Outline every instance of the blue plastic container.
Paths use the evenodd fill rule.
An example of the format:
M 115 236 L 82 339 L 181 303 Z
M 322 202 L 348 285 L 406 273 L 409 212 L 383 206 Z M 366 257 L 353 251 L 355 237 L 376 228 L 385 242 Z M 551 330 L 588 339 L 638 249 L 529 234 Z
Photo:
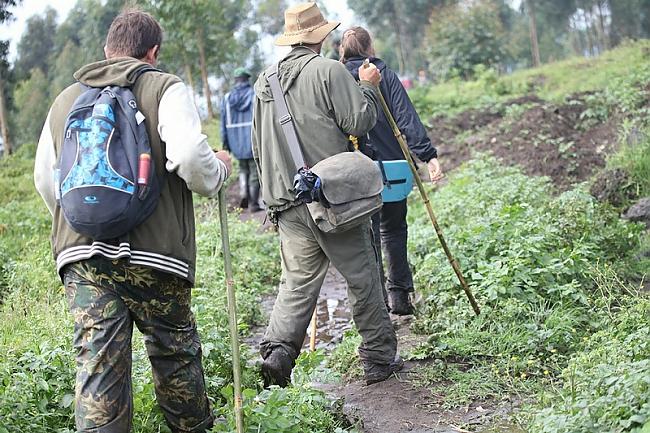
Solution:
M 410 167 L 406 160 L 394 160 L 390 161 L 376 161 L 381 169 L 385 187 L 382 192 L 382 198 L 383 202 L 395 202 L 403 200 L 407 198 L 413 188 L 413 179 Z

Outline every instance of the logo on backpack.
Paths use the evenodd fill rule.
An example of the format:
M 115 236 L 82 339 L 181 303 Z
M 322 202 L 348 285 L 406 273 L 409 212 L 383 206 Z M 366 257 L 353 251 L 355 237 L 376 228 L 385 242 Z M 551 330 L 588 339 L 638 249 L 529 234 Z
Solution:
M 130 89 L 116 86 L 109 86 L 102 89 L 87 87 L 76 100 L 67 116 L 56 176 L 56 194 L 66 220 L 75 231 L 96 240 L 116 238 L 129 232 L 152 214 L 159 199 L 160 185 L 151 160 L 151 149 L 142 113 L 138 110 L 135 98 Z M 154 68 L 141 68 L 140 73 Z

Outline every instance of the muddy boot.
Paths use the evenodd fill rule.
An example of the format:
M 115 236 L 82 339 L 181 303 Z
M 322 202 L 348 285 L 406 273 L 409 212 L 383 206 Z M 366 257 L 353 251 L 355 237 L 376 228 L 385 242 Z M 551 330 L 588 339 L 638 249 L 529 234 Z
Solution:
M 247 182 L 247 177 L 246 173 L 240 173 L 238 178 L 239 184 L 240 198 L 239 207 L 242 209 L 246 209 L 249 205 L 248 191 Z
M 398 355 L 396 355 L 394 361 L 389 364 L 378 364 L 367 361 L 363 362 L 364 374 L 364 379 L 368 385 L 386 380 L 394 373 L 401 370 L 403 368 L 404 362 L 402 358 Z
M 401 316 L 414 314 L 415 310 L 411 302 L 409 292 L 405 290 L 393 289 L 389 291 L 390 307 L 390 313 Z
M 279 346 L 274 348 L 262 364 L 261 369 L 264 380 L 264 387 L 267 388 L 272 385 L 278 385 L 284 388 L 290 382 L 292 369 L 295 365 L 294 361 L 286 350 L 283 347 Z
M 259 204 L 259 200 L 260 190 L 259 184 L 254 186 L 249 186 L 250 208 L 251 212 L 258 212 L 262 210 L 262 209 Z

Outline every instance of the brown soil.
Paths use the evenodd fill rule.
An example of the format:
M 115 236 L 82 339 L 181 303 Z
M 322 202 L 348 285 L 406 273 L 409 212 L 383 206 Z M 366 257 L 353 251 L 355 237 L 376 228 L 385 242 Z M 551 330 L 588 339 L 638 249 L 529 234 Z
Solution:
M 318 388 L 324 391 L 333 398 L 344 400 L 343 412 L 347 419 L 362 432 L 373 433 L 404 433 L 408 432 L 427 433 L 454 433 L 472 431 L 491 431 L 505 433 L 517 433 L 522 431 L 507 423 L 508 414 L 517 408 L 518 404 L 517 400 L 477 400 L 466 406 L 446 410 L 442 405 L 442 396 L 436 394 L 430 389 L 414 382 L 420 370 L 432 362 L 430 359 L 425 361 L 406 361 L 403 369 L 392 377 L 383 382 L 371 385 L 366 385 L 360 381 L 338 384 L 319 384 Z M 404 353 L 426 340 L 424 336 L 413 334 L 409 328 L 409 321 L 392 316 L 398 337 L 400 352 Z
M 521 166 L 528 175 L 549 176 L 560 190 L 568 189 L 573 183 L 588 180 L 605 165 L 605 158 L 616 145 L 618 123 L 615 116 L 606 122 L 600 122 L 583 114 L 587 109 L 585 102 L 586 94 L 576 94 L 569 98 L 567 103 L 559 105 L 544 102 L 534 95 L 509 101 L 505 106 L 524 105 L 528 107 L 519 117 L 507 118 L 502 114 L 505 110 L 470 110 L 452 118 L 438 117 L 433 119 L 429 134 L 447 171 L 456 167 L 470 158 L 474 152 L 491 152 L 508 164 Z

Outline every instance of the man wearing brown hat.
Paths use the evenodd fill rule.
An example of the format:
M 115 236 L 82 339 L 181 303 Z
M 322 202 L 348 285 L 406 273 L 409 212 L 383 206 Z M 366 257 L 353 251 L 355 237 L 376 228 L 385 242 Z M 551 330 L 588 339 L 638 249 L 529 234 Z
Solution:
M 254 157 L 259 170 L 263 197 L 272 220 L 277 223 L 281 242 L 282 276 L 279 291 L 265 336 L 261 343 L 262 369 L 266 384 L 286 385 L 304 340 L 307 327 L 317 302 L 318 295 L 330 262 L 339 270 L 346 280 L 355 323 L 363 340 L 358 352 L 365 369 L 365 379 L 368 384 L 385 380 L 402 367 L 403 362 L 396 353 L 397 340 L 383 299 L 376 252 L 373 247 L 370 220 L 342 233 L 324 233 L 315 225 L 304 203 L 296 198 L 293 183 L 296 167 L 280 124 L 266 72 L 256 82 L 252 140 Z M 276 40 L 276 45 L 292 47 L 292 51 L 279 62 L 278 77 L 297 132 L 299 142 L 306 164 L 310 167 L 328 157 L 349 150 L 348 135 L 363 136 L 374 126 L 377 118 L 378 101 L 377 88 L 381 76 L 374 66 L 359 71 L 360 83 L 356 82 L 341 63 L 319 56 L 323 41 L 340 23 L 325 20 L 315 3 L 305 3 L 289 8 L 285 13 L 285 33 Z

